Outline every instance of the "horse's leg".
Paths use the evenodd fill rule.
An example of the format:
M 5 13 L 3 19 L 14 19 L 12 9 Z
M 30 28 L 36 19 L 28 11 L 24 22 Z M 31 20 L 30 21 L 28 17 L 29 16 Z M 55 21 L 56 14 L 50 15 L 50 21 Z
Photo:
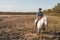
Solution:
M 43 30 L 41 30 L 41 35 L 43 32 Z
M 38 29 L 37 29 L 37 30 L 38 35 L 40 30 Z

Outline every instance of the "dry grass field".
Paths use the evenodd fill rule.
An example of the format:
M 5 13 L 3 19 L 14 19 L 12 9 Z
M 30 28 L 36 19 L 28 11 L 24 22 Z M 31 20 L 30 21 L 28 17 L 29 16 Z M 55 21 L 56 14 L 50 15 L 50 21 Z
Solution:
M 34 15 L 0 15 L 0 40 L 40 40 L 39 36 L 41 35 L 37 35 L 36 31 L 35 33 L 34 24 L 34 20 L 36 16 Z M 48 16 L 48 26 L 45 31 L 52 32 L 57 31 L 55 32 L 59 32 L 60 30 L 60 17 L 58 16 Z

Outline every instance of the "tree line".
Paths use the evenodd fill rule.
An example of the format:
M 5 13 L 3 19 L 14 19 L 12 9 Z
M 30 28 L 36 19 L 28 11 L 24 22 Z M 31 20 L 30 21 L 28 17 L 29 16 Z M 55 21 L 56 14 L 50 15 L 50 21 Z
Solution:
M 58 4 L 53 7 L 55 8 L 45 10 L 42 12 L 47 13 L 60 13 L 60 3 L 58 3 Z

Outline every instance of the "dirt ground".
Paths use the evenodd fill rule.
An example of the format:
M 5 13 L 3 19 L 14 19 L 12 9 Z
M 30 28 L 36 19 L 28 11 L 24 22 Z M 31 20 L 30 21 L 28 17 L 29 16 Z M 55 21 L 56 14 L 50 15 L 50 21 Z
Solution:
M 34 15 L 0 15 L 0 40 L 40 40 L 40 35 L 37 34 L 34 28 L 35 28 L 34 23 L 34 19 L 37 17 Z M 48 26 L 45 31 L 52 32 L 57 31 L 55 32 L 60 32 L 60 17 L 58 16 L 48 16 Z

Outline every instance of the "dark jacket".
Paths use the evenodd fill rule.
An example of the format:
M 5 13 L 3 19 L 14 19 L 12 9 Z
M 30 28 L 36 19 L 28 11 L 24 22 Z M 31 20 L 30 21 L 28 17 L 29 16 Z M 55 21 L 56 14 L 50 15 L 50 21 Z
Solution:
M 37 12 L 36 15 L 39 16 L 43 16 L 43 12 Z

